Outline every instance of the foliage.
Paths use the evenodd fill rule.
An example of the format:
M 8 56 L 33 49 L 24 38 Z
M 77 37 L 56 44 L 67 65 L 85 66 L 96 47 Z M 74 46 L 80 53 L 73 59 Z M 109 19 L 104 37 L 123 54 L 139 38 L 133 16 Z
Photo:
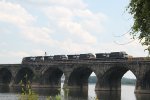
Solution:
M 27 75 L 24 76 L 25 80 L 24 83 L 21 79 L 20 85 L 21 83 L 21 88 L 22 92 L 19 98 L 19 100 L 39 100 L 39 98 L 38 94 L 37 94 L 32 90 L 31 86 L 31 82 L 28 80 L 27 79 Z M 61 100 L 61 95 L 57 95 L 54 97 L 50 96 L 46 98 L 48 99 L 45 100 Z
M 21 86 L 22 92 L 19 98 L 19 100 L 38 100 L 38 95 L 32 91 L 30 81 L 28 81 L 25 85 L 22 81 L 20 82 Z
M 131 0 L 129 4 L 128 9 L 130 14 L 133 15 L 134 21 L 134 23 L 131 29 L 133 30 L 130 32 L 133 37 L 134 38 L 138 38 L 142 44 L 143 45 L 147 46 L 147 49 L 145 49 L 149 51 L 150 54 L 150 0 Z
M 48 99 L 45 100 L 61 100 L 61 95 L 57 95 L 54 97 L 50 96 L 46 98 Z

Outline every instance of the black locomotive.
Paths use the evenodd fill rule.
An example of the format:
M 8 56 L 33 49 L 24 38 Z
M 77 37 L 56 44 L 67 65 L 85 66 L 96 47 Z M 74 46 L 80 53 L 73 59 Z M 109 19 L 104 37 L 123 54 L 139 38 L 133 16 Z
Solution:
M 79 59 L 82 60 L 95 59 L 96 58 L 92 53 L 88 53 L 86 54 L 80 54 Z
M 66 55 L 68 56 L 68 60 L 78 60 L 80 56 L 81 55 L 76 54 L 74 55 Z
M 127 59 L 128 58 L 128 54 L 125 52 L 112 52 L 109 54 L 109 58 L 114 59 Z
M 44 56 L 44 61 L 52 61 L 53 60 L 53 56 Z
M 65 55 L 54 55 L 53 60 L 67 60 L 67 56 Z
M 128 59 L 128 54 L 125 52 L 112 52 L 110 53 L 97 53 L 94 55 L 91 53 L 81 54 L 69 55 L 65 56 L 67 55 L 60 55 L 48 56 L 44 56 L 28 57 L 24 57 L 22 61 L 22 63 L 31 62 L 44 62 L 53 61 L 57 61 L 72 60 L 105 60 L 120 59 L 126 59 L 124 60 Z M 95 56 L 96 54 L 96 58 Z
M 109 58 L 109 54 L 111 53 L 96 53 L 96 58 L 99 59 L 108 59 Z
M 44 57 L 42 56 L 38 56 L 34 58 L 36 59 L 33 61 L 38 62 L 44 61 Z
M 25 57 L 22 59 L 22 63 L 31 62 L 35 62 L 35 57 Z

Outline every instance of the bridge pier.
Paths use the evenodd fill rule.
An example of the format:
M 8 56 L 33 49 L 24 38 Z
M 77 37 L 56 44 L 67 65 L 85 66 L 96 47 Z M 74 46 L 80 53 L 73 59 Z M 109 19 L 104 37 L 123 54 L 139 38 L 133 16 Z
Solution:
M 88 89 L 88 78 L 87 81 L 84 81 L 84 84 L 83 81 L 80 80 L 76 80 L 76 79 L 71 79 L 74 80 L 74 81 L 69 82 L 70 81 L 70 77 L 69 76 L 70 76 L 70 74 L 65 74 L 65 81 L 64 82 L 63 88 L 67 88 L 67 89 Z M 84 80 L 85 80 L 85 79 Z
M 150 94 L 150 83 L 147 83 L 150 82 L 150 81 L 149 82 L 150 79 L 149 80 L 147 78 L 147 80 L 143 80 L 139 79 L 140 80 L 137 80 L 135 89 L 135 93 L 140 94 Z
M 150 94 L 150 89 L 135 89 L 135 93 L 138 94 Z
M 98 82 L 96 84 L 95 90 L 98 91 L 121 91 L 121 78 L 120 80 L 116 79 L 113 79 L 113 81 L 105 80 L 98 80 Z

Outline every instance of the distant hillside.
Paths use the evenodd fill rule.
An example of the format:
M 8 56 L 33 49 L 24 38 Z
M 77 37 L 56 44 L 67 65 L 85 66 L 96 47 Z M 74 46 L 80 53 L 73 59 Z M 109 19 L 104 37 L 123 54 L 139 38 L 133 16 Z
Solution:
M 132 79 L 126 78 L 123 77 L 121 81 L 121 84 L 131 85 L 135 85 L 136 83 L 136 79 Z
M 89 83 L 96 83 L 97 81 L 97 77 L 95 76 L 90 76 L 88 80 Z
M 123 77 L 121 81 L 121 84 L 130 85 L 135 85 L 136 81 L 136 79 L 132 79 L 126 78 Z M 88 82 L 91 83 L 96 83 L 97 81 L 97 77 L 95 76 L 90 76 Z

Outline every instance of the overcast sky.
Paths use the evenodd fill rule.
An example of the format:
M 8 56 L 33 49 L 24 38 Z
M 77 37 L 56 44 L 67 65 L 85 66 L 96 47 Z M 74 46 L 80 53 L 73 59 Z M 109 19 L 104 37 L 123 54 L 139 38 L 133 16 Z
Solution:
M 131 17 L 126 10 L 129 0 L 0 0 L 0 61 L 1 64 L 12 63 L 21 63 L 22 58 L 25 56 L 38 56 L 44 55 L 44 52 L 47 52 L 48 55 L 63 54 L 68 54 L 91 53 L 107 52 L 120 51 L 125 51 L 129 54 L 133 56 L 147 56 L 147 52 L 144 52 L 144 47 L 142 47 L 138 40 L 132 40 L 128 32 L 133 23 L 132 15 Z M 130 43 L 128 42 L 133 41 Z

